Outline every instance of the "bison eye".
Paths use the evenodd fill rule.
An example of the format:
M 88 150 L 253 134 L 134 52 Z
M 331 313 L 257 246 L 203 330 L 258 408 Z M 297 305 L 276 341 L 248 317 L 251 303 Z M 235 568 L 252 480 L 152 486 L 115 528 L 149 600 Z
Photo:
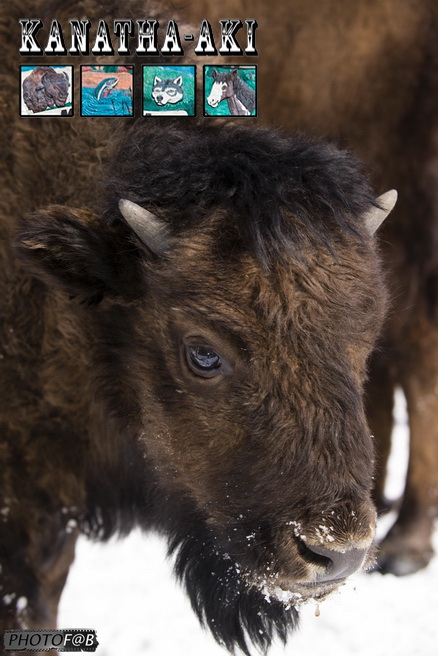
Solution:
M 218 374 L 222 364 L 220 356 L 210 347 L 206 345 L 186 345 L 186 356 L 189 367 L 195 374 L 206 377 L 211 377 Z

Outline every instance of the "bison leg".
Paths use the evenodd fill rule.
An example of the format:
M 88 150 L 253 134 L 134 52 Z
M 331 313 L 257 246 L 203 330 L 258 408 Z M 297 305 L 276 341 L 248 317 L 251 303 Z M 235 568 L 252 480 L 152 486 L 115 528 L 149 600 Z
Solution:
M 10 518 L 3 533 L 0 546 L 2 587 L 0 594 L 0 635 L 6 629 L 56 629 L 58 606 L 60 598 L 74 555 L 77 532 L 67 532 L 59 527 L 59 523 L 55 518 L 39 516 L 30 532 L 28 527 L 21 527 Z M 37 524 L 40 531 L 33 531 Z
M 438 333 L 425 314 L 418 310 L 415 321 L 405 342 L 404 356 L 400 360 L 400 379 L 407 401 L 410 430 L 410 449 L 407 479 L 399 517 L 381 546 L 379 564 L 382 571 L 401 575 L 410 574 L 426 566 L 433 556 L 432 537 L 434 518 L 438 516 Z
M 375 437 L 376 451 L 376 467 L 374 493 L 374 499 L 379 513 L 389 510 L 389 503 L 385 497 L 384 492 L 387 470 L 387 463 L 391 448 L 391 437 L 393 426 L 393 408 L 394 386 L 393 377 L 386 363 L 382 363 L 377 354 L 371 363 L 370 377 L 366 391 L 367 413 L 369 425 L 372 433 Z

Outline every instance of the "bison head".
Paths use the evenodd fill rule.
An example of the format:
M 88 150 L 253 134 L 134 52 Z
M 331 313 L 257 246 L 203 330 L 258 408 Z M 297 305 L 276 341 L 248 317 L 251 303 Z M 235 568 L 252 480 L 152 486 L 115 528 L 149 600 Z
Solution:
M 44 86 L 45 93 L 47 98 L 48 106 L 55 105 L 58 107 L 63 107 L 67 100 L 70 85 L 68 76 L 66 72 L 57 73 L 53 69 L 49 69 L 42 78 L 42 82 Z
M 138 455 L 135 504 L 138 521 L 166 533 L 176 558 L 176 572 L 185 582 L 195 610 L 221 643 L 248 651 L 248 639 L 265 648 L 275 633 L 284 639 L 301 600 L 324 597 L 354 571 L 371 564 L 376 514 L 370 497 L 373 472 L 373 442 L 365 419 L 362 396 L 367 360 L 383 319 L 385 295 L 373 234 L 395 200 L 391 193 L 376 201 L 352 156 L 304 137 L 287 137 L 263 130 L 207 127 L 183 128 L 157 122 L 128 133 L 108 170 L 99 219 L 84 211 L 56 207 L 37 213 L 23 224 L 17 246 L 31 269 L 48 283 L 89 300 L 89 321 L 94 325 L 96 378 L 124 420 L 117 448 L 122 452 L 129 443 Z

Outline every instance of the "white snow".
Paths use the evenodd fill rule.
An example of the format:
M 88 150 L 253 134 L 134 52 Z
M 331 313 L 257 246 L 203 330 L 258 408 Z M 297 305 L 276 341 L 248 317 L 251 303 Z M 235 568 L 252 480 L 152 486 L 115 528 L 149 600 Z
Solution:
M 16 603 L 16 608 L 18 612 L 20 612 L 24 610 L 27 606 L 28 604 L 28 600 L 26 597 L 22 596 L 20 597 L 19 597 Z
M 59 623 L 60 628 L 96 628 L 99 644 L 96 655 L 103 656 L 225 656 L 226 652 L 216 644 L 210 634 L 202 630 L 183 591 L 173 580 L 170 563 L 166 559 L 164 541 L 154 535 L 142 535 L 136 531 L 124 540 L 103 545 L 80 540 L 75 561 L 61 603 Z M 291 637 L 286 648 L 276 644 L 269 652 L 270 656 L 407 656 L 438 656 L 438 556 L 428 567 L 417 574 L 401 578 L 376 573 L 355 575 L 341 589 L 319 604 L 320 616 L 316 615 L 318 606 L 312 601 L 301 608 L 301 629 Z M 388 495 L 395 498 L 401 492 L 406 465 L 407 431 L 402 397 L 399 393 L 396 406 L 397 424 L 394 433 L 395 449 L 390 460 Z M 384 518 L 384 527 L 379 530 L 385 532 L 394 518 Z M 438 531 L 435 532 L 435 547 L 438 554 Z

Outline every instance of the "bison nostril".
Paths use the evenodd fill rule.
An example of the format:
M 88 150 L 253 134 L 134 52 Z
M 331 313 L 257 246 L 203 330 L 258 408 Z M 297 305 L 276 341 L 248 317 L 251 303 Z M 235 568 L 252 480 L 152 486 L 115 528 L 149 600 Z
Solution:
M 361 568 L 368 552 L 368 549 L 347 548 L 345 551 L 341 551 L 317 545 L 310 545 L 306 542 L 306 547 L 308 551 L 327 560 L 326 571 L 323 575 L 318 577 L 318 581 L 326 581 L 344 579 Z

